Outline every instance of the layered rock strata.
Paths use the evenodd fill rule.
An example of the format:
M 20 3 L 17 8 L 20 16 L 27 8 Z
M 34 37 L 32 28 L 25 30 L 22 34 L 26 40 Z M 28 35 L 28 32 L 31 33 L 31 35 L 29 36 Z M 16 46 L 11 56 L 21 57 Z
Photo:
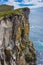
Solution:
M 23 8 L 21 9 L 17 9 L 18 12 L 13 14 L 9 16 L 6 16 L 0 19 L 0 64 L 3 65 L 36 65 L 36 54 L 33 44 L 33 42 L 29 40 L 29 36 L 30 26 L 29 21 L 28 17 L 29 19 L 30 9 L 28 8 Z M 15 11 L 16 11 L 16 10 L 15 9 Z

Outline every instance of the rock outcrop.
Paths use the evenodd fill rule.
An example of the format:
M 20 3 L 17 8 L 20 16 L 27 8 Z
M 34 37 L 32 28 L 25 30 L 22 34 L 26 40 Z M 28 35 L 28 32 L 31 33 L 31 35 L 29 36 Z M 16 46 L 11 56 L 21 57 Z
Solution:
M 12 12 L 12 15 L 8 16 L 6 16 L 0 19 L 0 65 L 36 65 L 36 54 L 33 44 L 33 42 L 29 40 L 29 36 L 30 26 L 28 19 L 30 13 L 30 9 L 28 8 L 20 8 L 22 9 L 18 9 L 14 11 L 14 15 Z

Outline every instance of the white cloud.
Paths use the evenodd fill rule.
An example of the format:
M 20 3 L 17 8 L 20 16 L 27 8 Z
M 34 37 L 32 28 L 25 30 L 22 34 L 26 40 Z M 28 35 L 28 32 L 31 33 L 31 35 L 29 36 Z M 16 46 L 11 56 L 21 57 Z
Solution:
M 14 0 L 9 0 L 9 2 L 14 2 Z
M 15 9 L 21 7 L 17 4 L 20 4 L 18 2 L 14 2 L 14 0 L 10 0 L 7 2 L 3 4 L 13 5 Z
M 16 2 L 13 0 L 8 0 L 10 1 L 6 2 L 6 4 L 11 5 L 13 5 L 15 9 L 18 8 L 25 7 L 23 6 L 18 5 L 21 4 L 35 4 L 32 6 L 28 6 L 26 7 L 33 8 L 43 7 L 43 2 L 39 2 L 43 0 L 29 0 L 31 1 L 27 0 L 23 0 L 22 2 Z
M 19 5 L 21 3 L 17 2 L 13 1 L 15 0 L 7 0 L 9 1 L 3 4 L 7 4 L 15 7 L 14 8 L 14 9 L 21 8 Z
M 29 8 L 38 8 L 38 7 L 43 7 L 43 2 L 41 2 L 42 0 L 32 0 L 30 2 L 27 0 L 25 1 L 25 0 L 22 2 L 26 4 L 34 4 L 33 6 L 28 6 Z M 27 2 L 26 2 L 27 1 Z

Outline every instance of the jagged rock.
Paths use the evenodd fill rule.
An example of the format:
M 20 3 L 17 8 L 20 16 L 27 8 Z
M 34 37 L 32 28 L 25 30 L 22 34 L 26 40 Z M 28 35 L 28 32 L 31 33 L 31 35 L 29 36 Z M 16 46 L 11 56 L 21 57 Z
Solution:
M 3 47 L 3 51 L 1 51 L 1 49 L 0 50 L 2 54 L 4 55 L 2 56 L 0 53 L 0 57 L 2 56 L 3 59 L 3 65 L 4 65 L 4 60 L 6 62 L 7 65 L 12 65 L 14 63 L 14 65 L 36 65 L 36 53 L 32 42 L 29 40 L 29 31 L 30 31 L 30 25 L 28 21 L 28 16 L 29 16 L 30 10 L 29 8 L 21 8 L 21 9 L 18 9 L 13 12 L 17 12 L 12 14 L 12 15 L 4 17 L 2 19 L 0 19 L 0 28 L 1 30 L 0 31 L 1 33 L 0 33 L 0 42 L 1 44 L 0 45 L 1 47 L 0 48 L 2 48 Z M 3 52 L 5 53 L 3 54 Z M 12 64 L 11 64 L 12 61 Z M 3 57 L 3 56 L 5 56 Z M 0 60 L 1 60 L 1 59 Z

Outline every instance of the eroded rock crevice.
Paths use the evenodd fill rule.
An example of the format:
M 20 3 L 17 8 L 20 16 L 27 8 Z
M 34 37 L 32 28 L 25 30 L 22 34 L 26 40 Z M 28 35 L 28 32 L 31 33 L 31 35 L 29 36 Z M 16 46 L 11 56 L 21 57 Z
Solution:
M 10 16 L 2 18 L 0 21 L 0 65 L 36 65 L 36 54 L 33 44 L 33 42 L 29 40 L 29 36 L 30 26 L 28 19 L 30 11 L 30 9 L 28 8 L 24 8 L 19 11 L 23 10 L 22 11 L 22 13 L 20 14 L 14 14 Z

